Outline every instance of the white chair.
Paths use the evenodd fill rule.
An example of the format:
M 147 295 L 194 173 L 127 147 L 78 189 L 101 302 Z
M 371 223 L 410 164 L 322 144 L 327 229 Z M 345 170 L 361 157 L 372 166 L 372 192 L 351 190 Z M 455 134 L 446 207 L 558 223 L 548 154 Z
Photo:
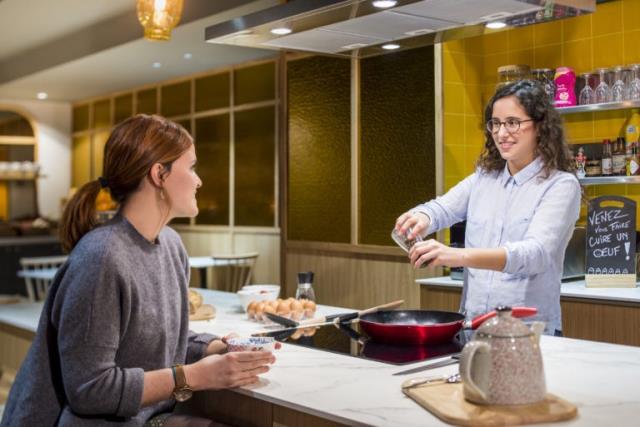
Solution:
M 26 290 L 30 301 L 44 300 L 49 287 L 51 284 L 55 275 L 55 271 L 67 260 L 68 256 L 48 256 L 46 257 L 26 257 L 19 260 L 22 270 L 21 274 L 25 281 Z
M 246 253 L 242 254 L 220 254 L 212 255 L 213 262 L 214 282 L 217 286 L 217 289 L 231 292 L 235 292 L 251 282 L 252 275 L 256 260 L 259 254 L 257 253 Z

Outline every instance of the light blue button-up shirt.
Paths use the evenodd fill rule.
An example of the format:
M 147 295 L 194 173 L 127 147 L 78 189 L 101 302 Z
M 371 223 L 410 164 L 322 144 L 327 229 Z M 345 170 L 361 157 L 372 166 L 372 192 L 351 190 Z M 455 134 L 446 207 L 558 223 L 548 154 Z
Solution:
M 443 195 L 414 209 L 429 216 L 431 220 L 427 235 L 466 219 L 465 244 L 467 248 L 504 248 L 506 252 L 506 263 L 503 272 L 465 267 L 464 285 L 461 308 L 470 317 L 485 313 L 500 305 L 537 307 L 538 316 L 526 320 L 541 320 L 547 323 L 546 333 L 562 330 L 560 300 L 560 289 L 565 251 L 579 216 L 581 196 L 580 185 L 575 175 L 560 171 L 553 171 L 548 178 L 543 179 L 543 161 L 539 157 L 512 177 L 506 165 L 502 172 L 484 172 L 479 169 Z

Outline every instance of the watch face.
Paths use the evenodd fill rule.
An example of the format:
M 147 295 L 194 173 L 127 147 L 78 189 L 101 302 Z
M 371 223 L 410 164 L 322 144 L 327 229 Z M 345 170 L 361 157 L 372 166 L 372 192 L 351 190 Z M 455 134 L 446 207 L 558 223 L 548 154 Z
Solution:
M 185 388 L 178 390 L 174 391 L 174 396 L 176 401 L 181 402 L 183 402 L 191 398 L 193 393 L 191 389 L 187 388 Z

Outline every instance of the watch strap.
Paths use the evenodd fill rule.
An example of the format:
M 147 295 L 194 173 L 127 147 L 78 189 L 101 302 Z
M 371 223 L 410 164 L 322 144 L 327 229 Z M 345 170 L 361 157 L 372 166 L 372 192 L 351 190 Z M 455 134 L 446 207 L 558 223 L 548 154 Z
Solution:
M 172 367 L 172 371 L 174 379 L 174 383 L 175 385 L 174 390 L 179 390 L 188 387 L 185 374 L 183 364 L 177 364 Z

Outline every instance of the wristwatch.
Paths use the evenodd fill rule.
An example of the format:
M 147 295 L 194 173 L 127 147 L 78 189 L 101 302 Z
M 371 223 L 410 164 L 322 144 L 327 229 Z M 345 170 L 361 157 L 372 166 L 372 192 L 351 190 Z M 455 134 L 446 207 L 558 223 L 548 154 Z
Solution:
M 183 365 L 178 364 L 172 367 L 172 371 L 174 379 L 175 386 L 173 391 L 173 395 L 176 401 L 183 402 L 191 398 L 193 394 L 193 391 L 187 383 Z

